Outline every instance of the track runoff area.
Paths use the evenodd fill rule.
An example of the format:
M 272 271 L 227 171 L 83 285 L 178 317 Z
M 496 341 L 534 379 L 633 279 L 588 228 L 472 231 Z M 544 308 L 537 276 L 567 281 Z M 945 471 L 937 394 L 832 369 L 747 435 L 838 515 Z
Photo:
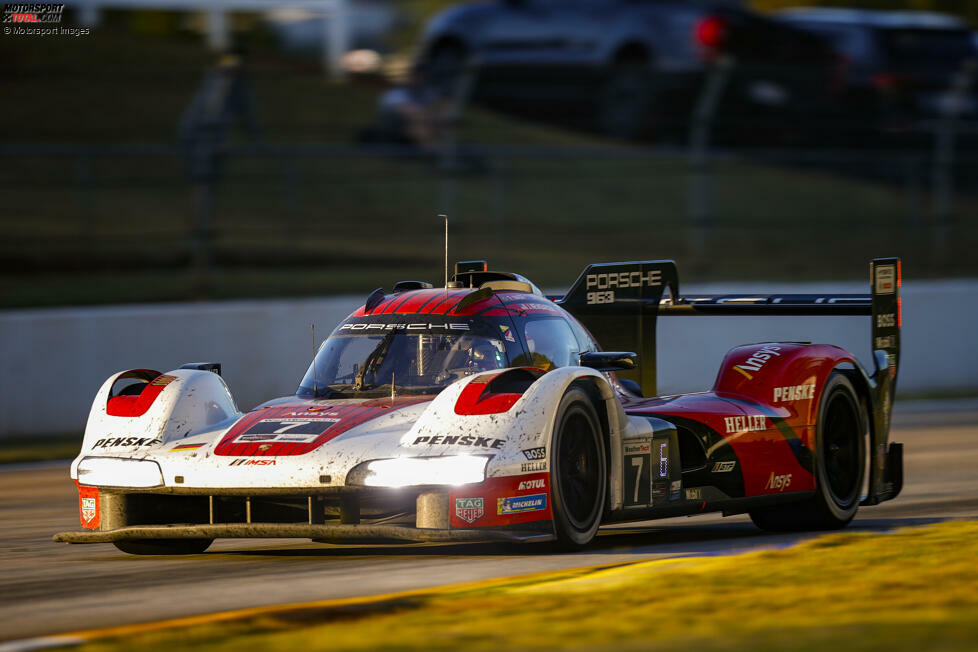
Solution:
M 978 453 L 972 445 L 978 432 L 978 403 L 938 403 L 895 414 L 894 434 L 907 444 L 905 490 L 897 500 L 861 512 L 848 530 L 835 534 L 770 535 L 759 532 L 743 517 L 704 516 L 608 528 L 585 552 L 563 556 L 524 546 L 327 546 L 275 541 L 222 542 L 206 554 L 187 557 L 131 558 L 106 545 L 68 546 L 50 543 L 50 533 L 76 517 L 77 502 L 63 468 L 0 472 L 1 559 L 8 570 L 0 580 L 0 650 L 26 650 L 66 645 L 128 650 L 134 645 L 212 649 L 261 642 L 262 646 L 343 649 L 415 649 L 670 647 L 692 641 L 705 650 L 720 646 L 797 648 L 846 642 L 855 632 L 873 648 L 969 649 L 978 637 L 974 531 L 978 508 Z

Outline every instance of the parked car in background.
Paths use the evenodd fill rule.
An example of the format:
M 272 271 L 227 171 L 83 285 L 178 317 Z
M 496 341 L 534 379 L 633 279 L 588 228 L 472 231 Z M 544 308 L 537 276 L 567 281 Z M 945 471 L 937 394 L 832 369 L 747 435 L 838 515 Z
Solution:
M 929 12 L 893 11 L 816 8 L 804 8 L 779 11 L 778 18 L 788 24 L 808 30 L 826 39 L 843 59 L 845 64 L 845 97 L 848 114 L 858 121 L 888 131 L 904 131 L 920 126 L 920 122 L 940 117 L 953 109 L 959 117 L 978 119 L 978 96 L 973 72 L 970 87 L 953 98 L 951 91 L 957 76 L 967 73 L 966 66 L 973 65 L 978 56 L 974 34 L 964 22 L 952 16 Z
M 661 2 L 630 0 L 498 0 L 457 5 L 436 16 L 425 29 L 419 62 L 447 93 L 468 70 L 475 74 L 472 96 L 475 101 L 552 120 L 573 118 L 613 137 L 634 138 L 686 126 L 714 63 L 723 55 L 731 56 L 735 64 L 721 99 L 720 116 L 734 122 L 749 117 L 751 128 L 766 124 L 798 125 L 802 119 L 831 112 L 839 72 L 831 49 L 813 34 L 742 9 L 729 2 Z

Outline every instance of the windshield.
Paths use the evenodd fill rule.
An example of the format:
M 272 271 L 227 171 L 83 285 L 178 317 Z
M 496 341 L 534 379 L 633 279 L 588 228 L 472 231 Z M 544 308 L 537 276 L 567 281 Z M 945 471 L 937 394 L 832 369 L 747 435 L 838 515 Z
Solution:
M 475 373 L 509 367 L 510 359 L 502 335 L 506 332 L 493 325 L 467 321 L 436 324 L 374 323 L 352 320 L 341 326 L 324 342 L 301 382 L 297 394 L 324 397 L 364 397 L 390 395 L 393 385 L 397 394 L 434 394 L 456 380 Z

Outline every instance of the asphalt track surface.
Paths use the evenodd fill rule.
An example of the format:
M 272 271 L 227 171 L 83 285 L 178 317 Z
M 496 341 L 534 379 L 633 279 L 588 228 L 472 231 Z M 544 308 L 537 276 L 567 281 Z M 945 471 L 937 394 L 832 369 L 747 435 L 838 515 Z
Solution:
M 526 546 L 477 544 L 385 546 L 337 546 L 293 540 L 218 540 L 206 553 L 192 556 L 140 557 L 123 554 L 110 544 L 74 545 L 52 543 L 54 532 L 78 528 L 76 491 L 64 464 L 0 470 L 0 641 L 203 614 L 239 608 L 380 594 L 565 568 L 679 556 L 728 554 L 764 547 L 786 547 L 816 534 L 770 535 L 758 531 L 745 515 L 727 518 L 711 515 L 645 522 L 605 530 L 587 550 L 573 554 L 552 554 L 545 545 Z M 905 486 L 897 500 L 861 510 L 849 529 L 876 532 L 950 519 L 978 518 L 978 403 L 968 402 L 949 411 L 950 404 L 922 405 L 896 414 L 891 439 L 905 443 Z

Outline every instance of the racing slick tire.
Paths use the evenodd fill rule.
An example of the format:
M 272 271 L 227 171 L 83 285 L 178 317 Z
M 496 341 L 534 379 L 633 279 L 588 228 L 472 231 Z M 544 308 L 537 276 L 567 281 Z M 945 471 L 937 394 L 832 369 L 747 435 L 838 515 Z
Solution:
M 202 553 L 213 543 L 213 539 L 135 539 L 129 540 L 114 541 L 113 543 L 120 551 L 136 555 L 181 555 Z
M 556 547 L 563 550 L 574 550 L 582 548 L 594 538 L 602 518 L 607 490 L 607 474 L 606 455 L 597 414 L 588 394 L 573 386 L 564 395 L 558 408 L 551 447 L 551 487 Z
M 853 519 L 859 506 L 866 464 L 866 420 L 852 384 L 843 374 L 833 373 L 824 387 L 818 411 L 815 464 L 816 490 L 814 497 L 803 502 L 772 506 L 750 512 L 751 520 L 760 528 L 772 531 L 825 530 L 842 529 Z

